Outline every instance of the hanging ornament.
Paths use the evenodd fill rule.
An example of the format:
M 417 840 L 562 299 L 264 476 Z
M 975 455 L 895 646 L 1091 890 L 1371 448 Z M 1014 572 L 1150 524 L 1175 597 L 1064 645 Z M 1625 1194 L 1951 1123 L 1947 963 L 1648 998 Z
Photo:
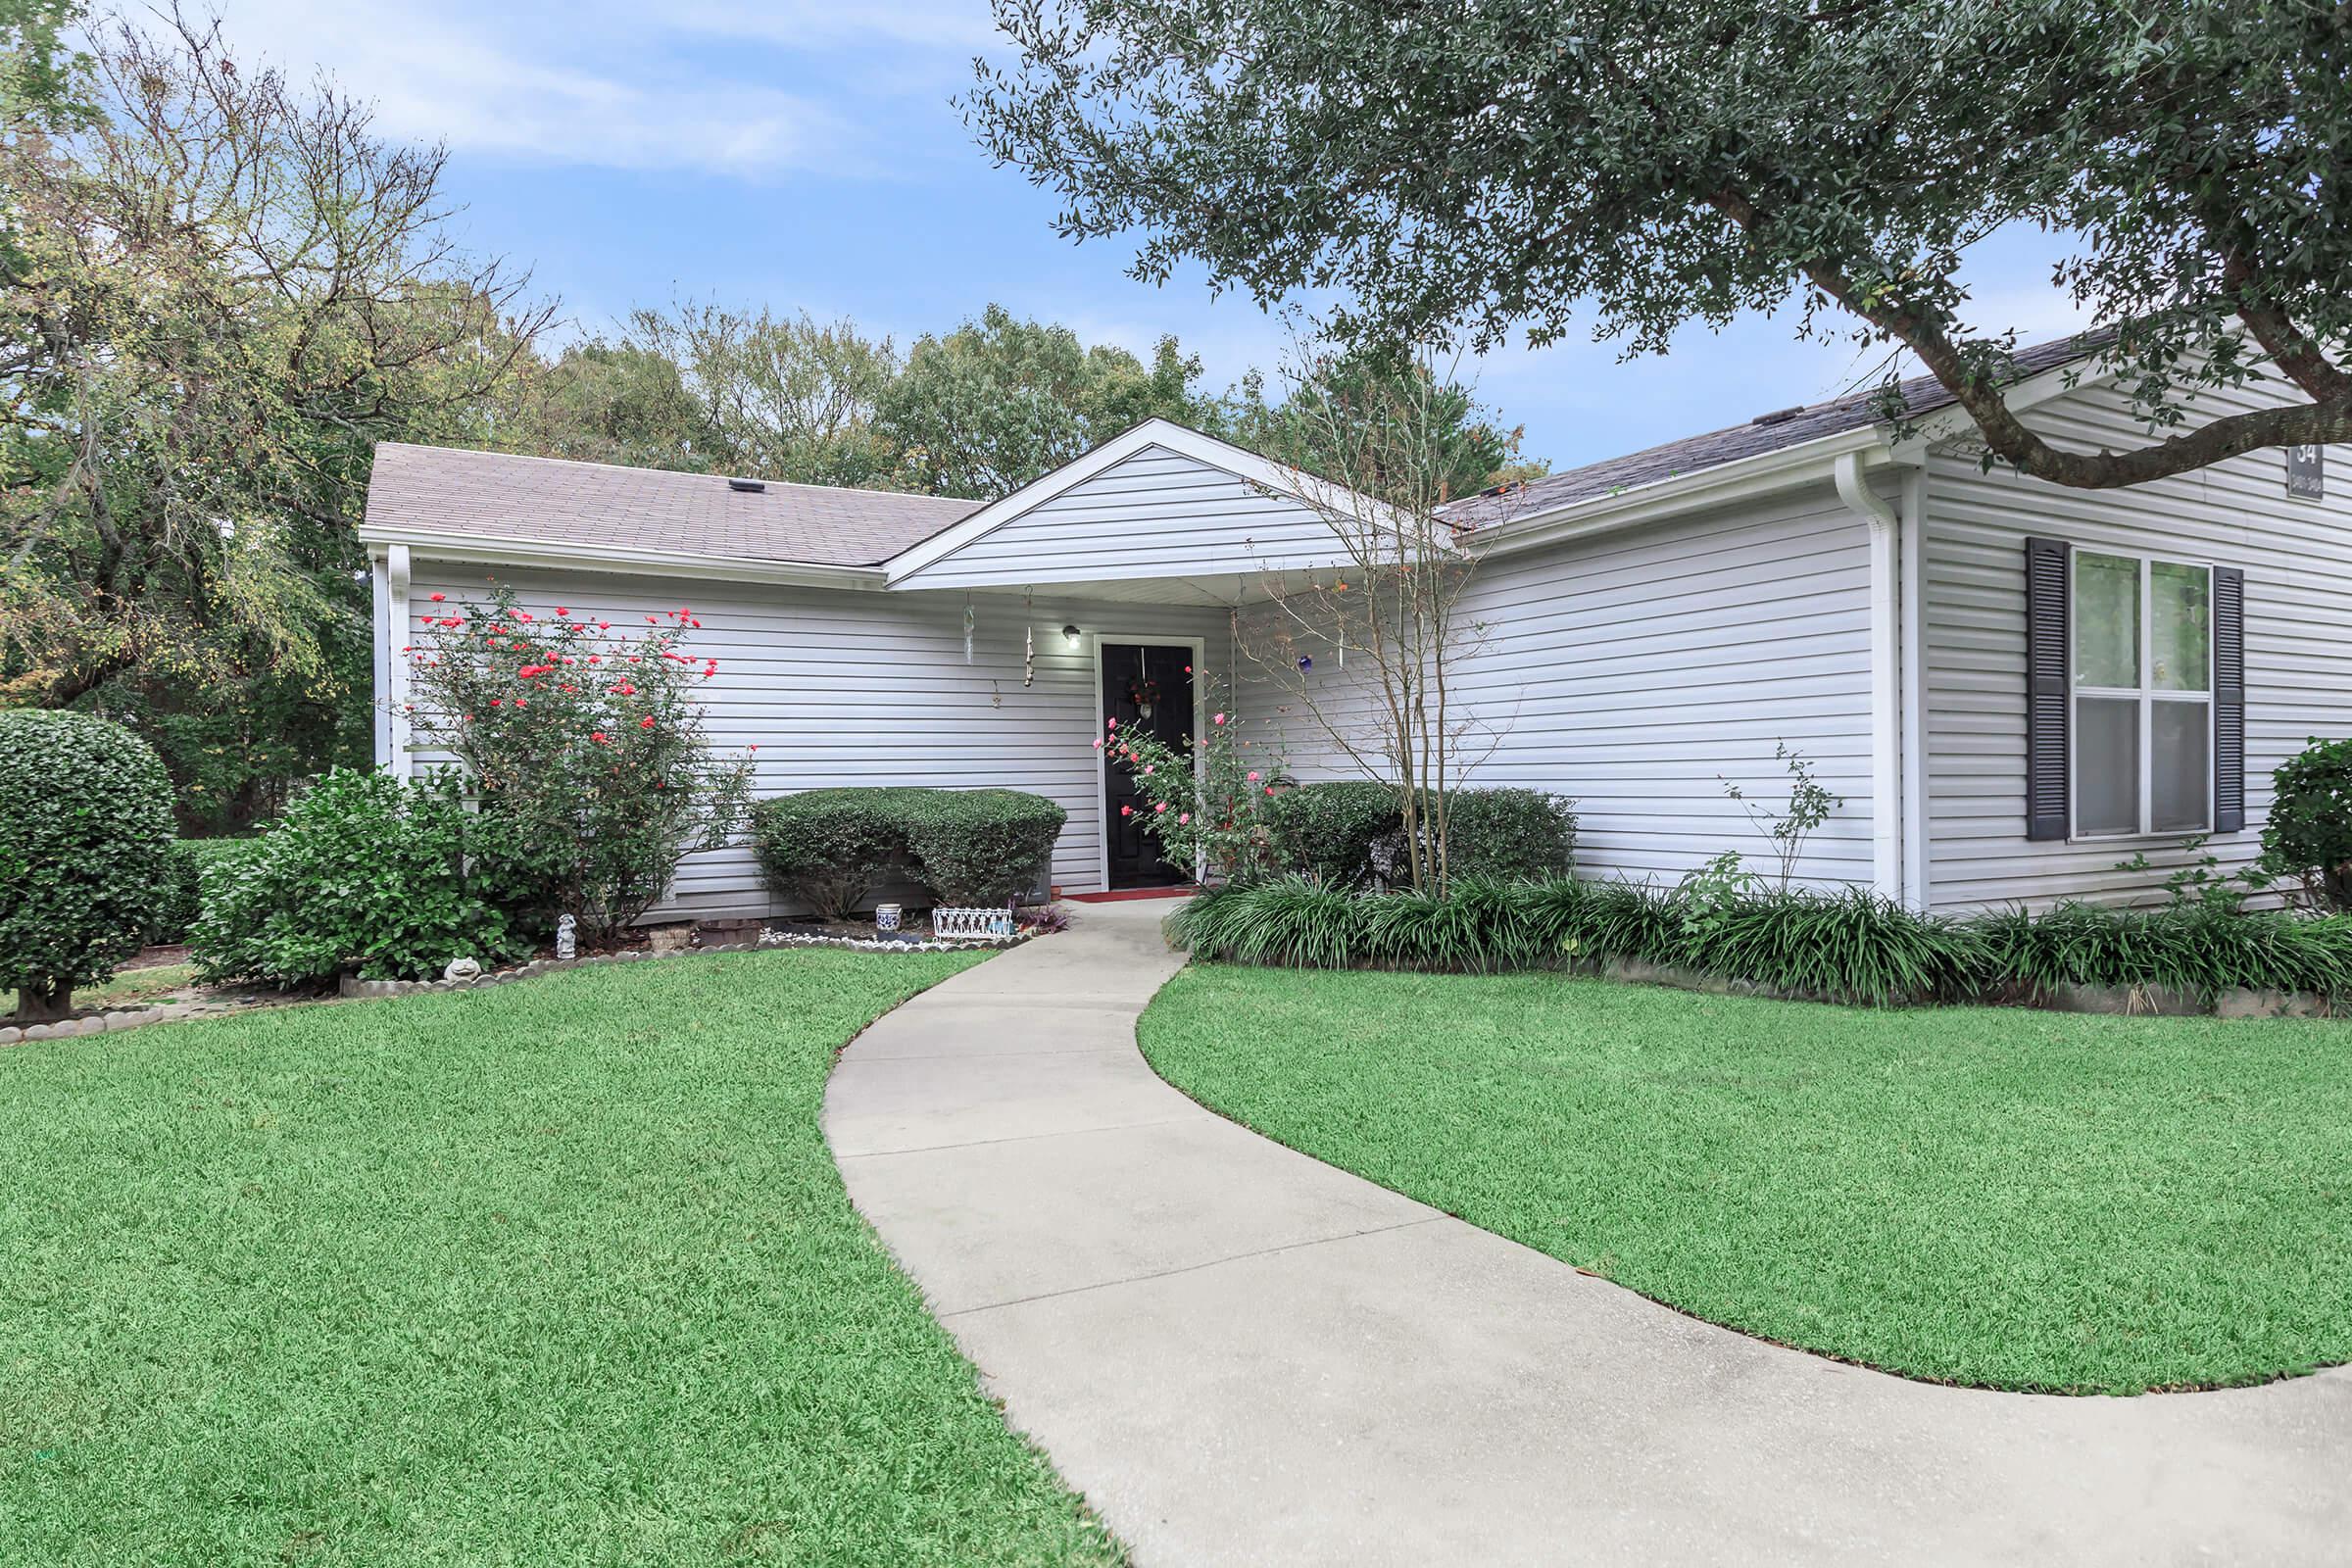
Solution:
M 975 609 L 968 598 L 963 612 L 963 651 L 966 663 L 970 665 L 974 661 Z
M 1027 590 L 1024 597 L 1025 619 L 1024 638 L 1024 670 L 1023 685 L 1026 690 L 1034 683 L 1034 616 L 1033 590 Z

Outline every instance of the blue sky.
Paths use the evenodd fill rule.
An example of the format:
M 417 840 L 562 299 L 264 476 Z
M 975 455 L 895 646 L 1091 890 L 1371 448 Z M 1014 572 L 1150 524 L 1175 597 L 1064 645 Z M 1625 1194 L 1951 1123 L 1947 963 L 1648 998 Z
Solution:
M 1113 241 L 1073 247 L 1052 232 L 1053 200 L 979 152 L 948 100 L 967 83 L 973 55 L 1002 53 L 984 0 L 888 0 L 866 6 L 685 0 L 662 8 L 589 0 L 213 0 L 234 45 L 301 76 L 320 68 L 375 106 L 384 135 L 448 144 L 459 232 L 473 248 L 527 263 L 582 329 L 605 327 L 635 304 L 691 299 L 843 317 L 899 340 L 951 327 L 991 301 L 1142 351 L 1169 330 L 1204 361 L 1209 385 L 1222 388 L 1253 365 L 1273 370 L 1290 341 L 1287 327 L 1242 297 L 1213 298 L 1197 276 L 1154 289 L 1125 276 L 1129 253 Z M 1619 366 L 1613 347 L 1583 342 L 1500 353 L 1468 369 L 1483 399 L 1527 429 L 1527 452 L 1565 467 L 1847 390 L 1874 368 L 1845 347 L 1798 343 L 1788 323 L 1758 318 L 1720 335 L 1693 329 L 1668 357 Z M 2067 303 L 2047 286 L 2046 246 L 2034 235 L 2000 235 L 1970 269 L 1986 319 L 2041 337 L 2073 323 Z

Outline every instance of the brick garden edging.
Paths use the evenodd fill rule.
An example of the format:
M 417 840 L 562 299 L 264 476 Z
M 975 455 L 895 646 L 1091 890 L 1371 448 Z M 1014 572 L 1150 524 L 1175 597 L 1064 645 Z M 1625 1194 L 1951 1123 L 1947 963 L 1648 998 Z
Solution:
M 341 1000 L 378 999 L 440 992 L 475 990 L 587 965 L 640 961 L 707 954 L 755 952 L 782 948 L 833 948 L 865 952 L 955 952 L 1010 948 L 1032 939 L 1034 932 L 1020 932 L 1011 936 L 937 941 L 897 942 L 795 933 L 765 935 L 758 942 L 685 947 L 663 952 L 636 949 L 568 959 L 537 959 L 507 969 L 488 971 L 469 981 L 441 980 L 419 981 L 341 979 L 336 992 Z M 19 1026 L 0 1026 L 0 1046 L 124 1031 L 144 1025 L 328 999 L 305 997 L 253 1003 L 180 1002 L 152 1007 L 114 1010 L 57 1022 Z

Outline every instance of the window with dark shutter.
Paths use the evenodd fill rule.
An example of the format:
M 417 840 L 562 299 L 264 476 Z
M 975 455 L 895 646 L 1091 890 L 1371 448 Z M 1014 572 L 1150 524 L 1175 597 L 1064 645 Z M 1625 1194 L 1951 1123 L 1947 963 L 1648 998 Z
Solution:
M 2069 719 L 2068 715 L 2069 547 L 2064 541 L 2030 537 L 2026 542 L 2027 658 L 2027 837 L 2031 840 L 2065 840 L 2069 835 Z
M 2214 785 L 2214 826 L 2216 833 L 2234 833 L 2245 829 L 2245 793 L 2244 574 L 2240 568 L 2216 566 L 2213 573 Z

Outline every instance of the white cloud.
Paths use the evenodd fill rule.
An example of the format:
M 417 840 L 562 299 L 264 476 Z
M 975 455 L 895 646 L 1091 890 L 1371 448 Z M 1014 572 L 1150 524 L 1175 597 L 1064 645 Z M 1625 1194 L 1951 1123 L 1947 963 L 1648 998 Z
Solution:
M 221 24 L 234 47 L 301 77 L 325 70 L 343 89 L 377 106 L 379 130 L 400 139 L 447 142 L 453 149 L 534 162 L 641 170 L 678 170 L 760 178 L 798 170 L 878 176 L 889 172 L 891 127 L 861 115 L 852 95 L 866 81 L 889 82 L 889 73 L 812 66 L 795 74 L 839 90 L 793 90 L 776 84 L 775 50 L 873 49 L 957 61 L 988 29 L 985 5 L 899 5 L 866 11 L 808 3 L 738 8 L 704 2 L 676 12 L 615 4 L 557 5 L 527 0 L 494 9 L 458 0 L 414 0 L 399 12 L 361 0 L 220 0 Z

